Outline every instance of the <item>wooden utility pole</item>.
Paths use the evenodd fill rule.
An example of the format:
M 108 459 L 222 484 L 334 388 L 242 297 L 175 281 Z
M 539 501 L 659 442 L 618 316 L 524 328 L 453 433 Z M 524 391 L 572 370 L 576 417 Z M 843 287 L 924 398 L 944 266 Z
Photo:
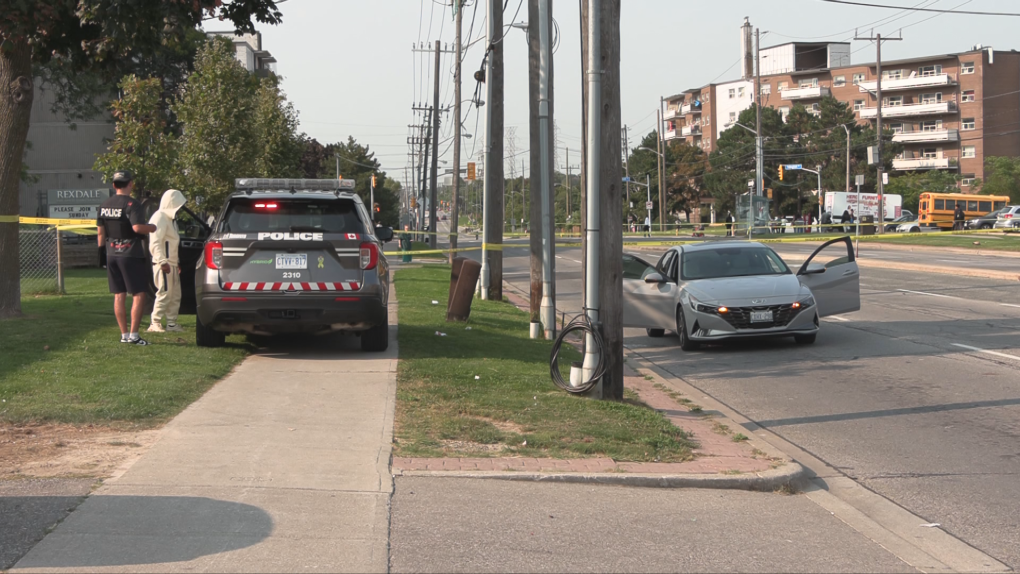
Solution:
M 488 48 L 485 78 L 487 95 L 486 102 L 486 135 L 484 183 L 484 232 L 483 247 L 482 294 L 484 299 L 502 301 L 502 263 L 504 204 L 504 91 L 503 56 L 504 36 L 502 3 L 498 0 L 488 0 L 487 33 Z
M 610 137 L 603 137 L 598 140 L 599 199 L 598 222 L 589 222 L 587 205 L 582 215 L 585 229 L 598 225 L 598 246 L 589 245 L 585 240 L 586 258 L 589 249 L 598 249 L 598 320 L 601 325 L 605 348 L 606 374 L 602 379 L 600 397 L 606 399 L 623 400 L 622 239 L 622 228 L 620 224 L 622 215 L 622 152 L 619 134 L 622 128 L 620 94 L 620 0 L 588 0 L 582 4 L 582 60 L 587 62 L 590 30 L 586 23 L 592 4 L 598 7 L 599 35 L 597 61 L 600 65 L 601 102 L 597 110 L 584 108 L 585 118 L 589 112 L 598 115 L 602 133 Z M 594 170 L 595 166 L 587 165 L 587 160 L 582 162 L 584 178 L 590 177 L 586 170 Z M 586 127 L 584 143 L 587 149 L 589 134 Z M 585 195 L 589 185 L 586 180 Z
M 459 229 L 459 212 L 460 172 L 460 156 L 462 139 L 461 110 L 462 70 L 463 49 L 462 44 L 462 22 L 463 0 L 453 0 L 456 12 L 455 69 L 454 139 L 453 158 L 453 182 L 450 215 L 450 223 L 451 231 L 449 241 L 450 245 L 449 262 L 451 266 L 456 255 Z
M 867 40 L 876 42 L 876 91 L 874 95 L 877 101 L 876 120 L 877 152 L 877 184 L 879 211 L 878 222 L 884 222 L 884 183 L 883 179 L 884 163 L 882 157 L 883 146 L 882 119 L 882 72 L 881 45 L 883 41 L 901 41 L 903 37 L 897 38 L 882 38 L 880 33 L 870 37 L 860 37 L 855 34 L 855 40 Z M 878 225 L 879 234 L 884 232 L 884 225 Z M 821 189 L 819 190 L 819 203 L 823 201 Z
M 441 45 L 439 39 L 435 43 L 434 98 L 432 128 L 433 151 L 431 164 L 429 214 L 429 243 L 433 249 L 437 248 L 438 242 L 438 228 L 436 215 L 438 195 L 438 161 L 440 94 L 440 83 Z

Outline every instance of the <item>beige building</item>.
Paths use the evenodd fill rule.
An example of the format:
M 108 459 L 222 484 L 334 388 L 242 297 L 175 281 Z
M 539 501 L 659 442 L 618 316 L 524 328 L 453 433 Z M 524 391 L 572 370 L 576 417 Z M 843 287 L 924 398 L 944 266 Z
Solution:
M 903 144 L 903 152 L 893 162 L 893 171 L 946 170 L 962 176 L 961 187 L 984 175 L 983 164 L 986 156 L 1020 156 L 1020 52 L 978 47 L 966 52 L 882 62 L 883 125 L 893 132 L 893 141 Z M 848 43 L 791 43 L 760 50 L 762 103 L 786 115 L 797 102 L 818 113 L 820 99 L 829 95 L 853 107 L 858 122 L 875 122 L 877 117 L 877 69 L 875 64 L 850 65 Z M 714 149 L 720 133 L 733 125 L 740 112 L 753 105 L 753 78 L 695 88 L 666 99 L 664 136 L 667 140 L 682 139 L 707 151 Z

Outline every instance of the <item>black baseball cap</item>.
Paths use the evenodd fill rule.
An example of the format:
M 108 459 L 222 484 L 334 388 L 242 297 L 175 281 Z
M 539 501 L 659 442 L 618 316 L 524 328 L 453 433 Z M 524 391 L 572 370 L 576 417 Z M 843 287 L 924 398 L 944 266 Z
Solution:
M 133 179 L 133 175 L 130 171 L 126 170 L 121 170 L 114 173 L 112 181 L 115 183 L 130 183 Z

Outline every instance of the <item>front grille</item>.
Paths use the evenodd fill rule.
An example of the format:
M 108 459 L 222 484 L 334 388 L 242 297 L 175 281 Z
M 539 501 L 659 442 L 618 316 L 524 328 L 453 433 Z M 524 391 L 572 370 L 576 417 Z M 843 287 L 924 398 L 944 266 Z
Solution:
M 780 305 L 745 307 L 730 307 L 728 313 L 718 315 L 723 318 L 732 326 L 737 329 L 766 329 L 786 326 L 803 308 L 794 309 L 792 304 Z M 751 322 L 751 311 L 765 311 L 771 310 L 773 314 L 773 322 Z

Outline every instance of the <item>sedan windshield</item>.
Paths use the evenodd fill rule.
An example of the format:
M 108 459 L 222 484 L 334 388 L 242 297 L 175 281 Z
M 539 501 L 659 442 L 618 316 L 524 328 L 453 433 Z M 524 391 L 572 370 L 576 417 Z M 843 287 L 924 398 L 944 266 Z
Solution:
M 726 247 L 718 249 L 684 252 L 682 258 L 681 275 L 684 280 L 691 280 L 734 277 L 789 274 L 790 270 L 780 257 L 770 249 L 763 247 Z

